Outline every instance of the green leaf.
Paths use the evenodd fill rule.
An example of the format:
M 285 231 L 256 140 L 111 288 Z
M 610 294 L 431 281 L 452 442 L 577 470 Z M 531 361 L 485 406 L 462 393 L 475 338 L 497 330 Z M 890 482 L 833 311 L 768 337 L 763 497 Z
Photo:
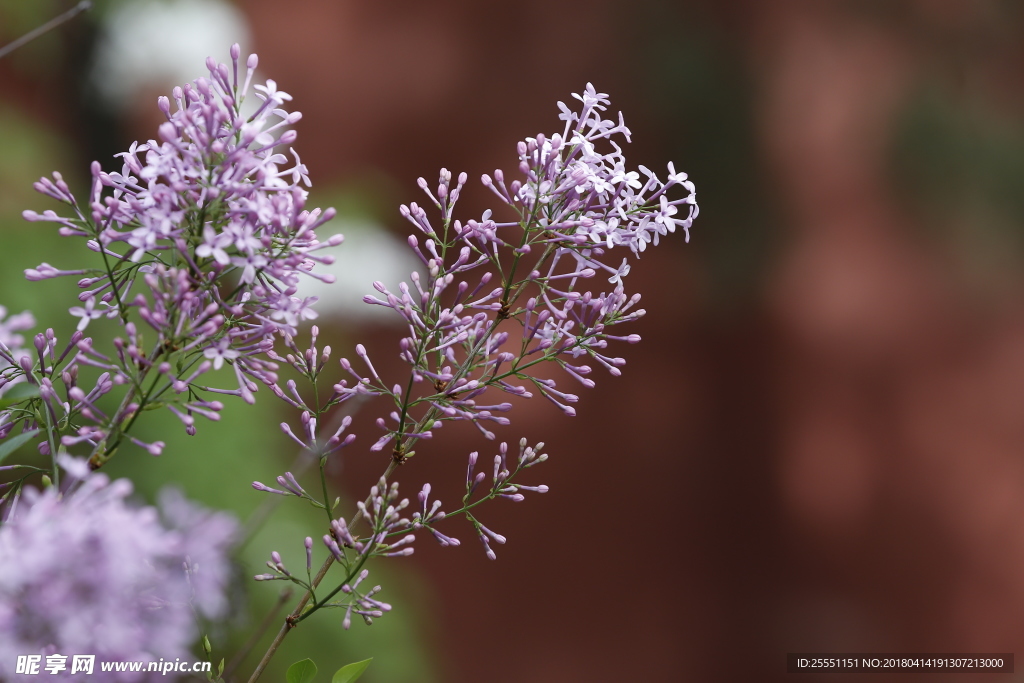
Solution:
M 291 665 L 286 674 L 286 679 L 287 683 L 308 683 L 313 680 L 317 672 L 317 668 L 315 664 L 312 660 L 307 658 Z
M 39 396 L 39 390 L 38 386 L 26 382 L 22 382 L 12 387 L 5 393 L 0 401 L 0 408 L 4 408 L 30 398 L 34 398 Z
M 12 436 L 0 443 L 0 464 L 12 453 L 18 448 L 30 440 L 38 434 L 40 430 L 36 429 L 20 434 L 16 436 Z
M 359 678 L 372 662 L 372 658 L 349 664 L 344 666 L 336 672 L 332 678 L 332 683 L 353 683 Z

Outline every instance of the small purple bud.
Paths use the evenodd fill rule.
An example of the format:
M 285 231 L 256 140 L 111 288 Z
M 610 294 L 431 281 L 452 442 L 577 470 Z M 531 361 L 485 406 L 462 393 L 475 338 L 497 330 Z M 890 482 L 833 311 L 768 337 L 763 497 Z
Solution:
M 288 495 L 286 492 L 277 490 L 267 486 L 258 481 L 252 482 L 252 486 L 255 490 L 265 492 L 274 493 L 282 495 Z
M 177 137 L 177 131 L 173 123 L 169 122 L 164 122 L 159 126 L 158 131 L 159 134 L 162 139 L 167 142 L 173 142 Z

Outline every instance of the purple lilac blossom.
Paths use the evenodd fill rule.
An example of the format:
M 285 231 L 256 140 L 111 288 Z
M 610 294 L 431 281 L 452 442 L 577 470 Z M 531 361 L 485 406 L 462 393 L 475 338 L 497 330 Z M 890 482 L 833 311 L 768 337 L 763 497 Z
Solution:
M 693 183 L 670 162 L 665 182 L 649 169 L 629 170 L 616 136 L 631 139 L 620 112 L 616 122 L 602 117 L 610 100 L 588 84 L 583 94 L 573 94 L 582 103 L 578 113 L 559 101 L 564 130 L 549 136 L 539 135 L 517 144 L 521 179 L 507 184 L 502 170 L 481 179 L 505 206 L 501 208 L 512 220 L 498 223 L 489 209 L 480 220 L 453 220 L 453 210 L 468 177 L 441 170 L 435 192 L 424 178 L 418 184 L 441 214 L 440 223 L 432 223 L 425 209 L 415 203 L 401 206 L 401 213 L 422 235 L 409 235 L 408 243 L 425 267 L 425 276 L 415 272 L 393 292 L 381 281 L 372 285 L 383 296 L 366 296 L 364 302 L 391 308 L 403 318 L 409 333 L 401 342 L 400 356 L 411 365 L 414 383 L 428 382 L 428 390 L 415 397 L 391 388 L 377 374 L 364 348 L 355 348 L 370 374 L 358 371 L 344 358 L 341 366 L 357 380 L 350 388 L 345 381 L 334 388 L 340 394 L 384 394 L 405 407 L 421 407 L 415 420 L 403 409 L 377 421 L 384 433 L 370 449 L 379 450 L 396 440 L 394 458 L 404 460 L 408 445 L 420 438 L 428 438 L 446 420 L 470 420 L 489 440 L 495 436 L 484 424 L 507 425 L 511 403 L 479 400 L 490 387 L 525 399 L 537 392 L 571 417 L 578 396 L 558 388 L 555 379 L 537 377 L 532 366 L 551 360 L 586 388 L 594 385 L 588 360 L 619 376 L 625 360 L 606 351 L 611 342 L 637 343 L 639 334 L 618 334 L 614 326 L 643 317 L 639 294 L 627 295 L 624 283 L 633 259 L 680 227 L 687 235 L 698 212 Z M 609 286 L 603 292 L 587 284 L 602 272 Z M 505 323 L 509 319 L 517 321 L 519 332 Z M 478 268 L 485 272 L 472 278 L 468 274 Z
M 168 487 L 161 491 L 158 498 L 158 506 L 163 522 L 168 529 L 179 531 L 181 538 L 181 546 L 177 553 L 184 555 L 193 606 L 206 618 L 214 620 L 224 617 L 228 610 L 228 598 L 226 591 L 232 579 L 232 568 L 224 553 L 233 546 L 238 529 L 235 519 L 229 514 L 205 508 L 188 500 L 179 489 Z
M 79 320 L 75 354 L 69 364 L 101 368 L 110 386 L 127 385 L 127 395 L 115 413 L 105 413 L 96 406 L 97 390 L 67 390 L 72 429 L 61 432 L 64 446 L 86 443 L 92 448 L 90 465 L 100 467 L 126 437 L 158 455 L 163 445 L 141 443 L 125 435 L 137 415 L 155 395 L 179 418 L 188 434 L 195 434 L 195 415 L 216 420 L 222 405 L 207 394 L 235 395 L 252 404 L 259 383 L 276 387 L 278 364 L 266 357 L 277 339 L 294 337 L 301 322 L 315 318 L 315 297 L 296 296 L 302 276 L 332 281 L 334 277 L 313 272 L 317 263 L 331 264 L 334 258 L 317 252 L 342 242 L 341 234 L 321 242 L 315 231 L 334 215 L 334 210 L 306 209 L 308 173 L 292 146 L 301 114 L 284 109 L 291 96 L 269 79 L 265 85 L 252 85 L 257 56 L 241 61 L 237 44 L 230 49 L 231 65 L 207 61 L 209 78 L 199 78 L 157 101 L 165 120 L 156 137 L 120 153 L 121 171 L 106 172 L 94 161 L 88 201 L 79 203 L 59 172 L 34 184 L 38 191 L 70 207 L 72 216 L 24 211 L 26 220 L 57 223 L 62 236 L 84 238 L 92 256 L 92 268 L 63 270 L 46 263 L 24 271 L 29 280 L 75 275 L 82 292 L 69 312 Z M 114 353 L 103 353 L 81 335 L 94 319 L 120 319 L 128 336 L 116 339 Z M 211 386 L 206 373 L 228 367 L 234 375 L 234 387 Z M 259 100 L 252 115 L 242 114 L 242 103 L 251 96 Z M 151 390 L 144 388 L 153 374 L 161 375 Z M 44 363 L 38 373 L 48 375 Z
M 609 99 L 587 84 L 578 114 L 559 101 L 564 133 L 527 139 L 517 146 L 523 179 L 506 186 L 502 171 L 481 179 L 506 205 L 499 210 L 518 219 L 497 223 L 488 209 L 480 221 L 453 221 L 453 209 L 469 177 L 441 169 L 435 192 L 423 177 L 417 183 L 442 215 L 436 227 L 416 202 L 399 209 L 422 235 L 410 235 L 407 243 L 425 267 L 392 292 L 379 280 L 372 287 L 384 297 L 366 296 L 364 302 L 392 309 L 403 319 L 409 334 L 400 340 L 400 357 L 412 367 L 407 381 L 391 384 L 380 376 L 366 347 L 356 344 L 357 364 L 340 357 L 341 369 L 352 378 L 333 384 L 334 394 L 323 404 L 317 391 L 319 376 L 331 351 L 327 346 L 318 360 L 315 326 L 309 349 L 301 353 L 289 335 L 284 338 L 290 352 L 282 358 L 269 349 L 270 358 L 288 363 L 310 382 L 316 401 L 305 401 L 293 381 L 271 387 L 276 395 L 300 411 L 301 429 L 282 423 L 282 430 L 306 451 L 320 455 L 322 502 L 307 491 L 289 471 L 276 479 L 280 489 L 253 481 L 255 490 L 305 499 L 328 514 L 331 530 L 321 538 L 329 554 L 316 578 L 312 578 L 311 538 L 305 538 L 307 580 L 290 572 L 276 550 L 267 564 L 272 572 L 255 576 L 258 581 L 284 580 L 300 586 L 306 593 L 262 659 L 252 679 L 259 677 L 283 638 L 304 619 L 322 608 L 345 608 L 343 627 L 349 628 L 353 611 L 369 624 L 391 608 L 370 598 L 380 587 L 360 596 L 357 587 L 369 574 L 363 566 L 369 558 L 413 555 L 416 532 L 427 529 L 442 547 L 460 546 L 460 541 L 435 528 L 445 520 L 463 514 L 473 527 L 489 559 L 497 559 L 491 543 L 504 544 L 508 538 L 480 522 L 477 506 L 496 498 L 522 503 L 527 492 L 546 493 L 548 486 L 521 484 L 516 478 L 521 471 L 547 460 L 542 443 L 530 448 L 522 438 L 517 464 L 509 464 L 507 443 L 500 443 L 489 486 L 486 471 L 476 471 L 478 452 L 469 455 L 462 506 L 446 514 L 426 483 L 418 494 L 419 508 L 403 518 L 408 499 L 398 500 L 398 482 L 388 479 L 416 453 L 409 448 L 421 439 L 429 439 L 448 420 L 469 420 L 488 440 L 496 437 L 484 423 L 507 425 L 511 403 L 480 399 L 491 387 L 520 398 L 531 398 L 527 383 L 567 414 L 574 415 L 577 396 L 558 389 L 555 380 L 537 375 L 536 364 L 552 362 L 585 387 L 594 387 L 588 358 L 617 376 L 626 361 L 605 351 L 611 342 L 637 343 L 638 334 L 619 334 L 613 326 L 643 317 L 639 294 L 626 295 L 624 281 L 633 259 L 681 226 L 687 236 L 697 212 L 694 185 L 670 163 L 665 183 L 649 170 L 627 171 L 622 150 L 612 136 L 630 137 L 620 112 L 617 123 L 603 118 Z M 375 421 L 384 433 L 369 449 L 379 452 L 394 441 L 390 461 L 379 481 L 349 519 L 333 517 L 324 468 L 328 453 L 341 447 L 345 422 L 324 445 L 317 428 L 327 411 L 346 400 L 386 396 L 391 412 Z M 325 596 L 316 589 L 336 562 L 346 578 Z M 586 284 L 602 271 L 611 287 L 597 293 Z
M 214 619 L 226 613 L 225 590 L 228 584 L 229 562 L 227 554 L 237 526 L 230 516 L 201 509 L 175 493 L 164 494 L 164 516 L 172 522 L 164 525 L 156 508 L 133 506 L 127 502 L 133 488 L 127 479 L 111 481 L 103 474 L 89 472 L 84 460 L 61 459 L 70 480 L 78 480 L 62 495 L 53 486 L 41 492 L 27 487 L 15 513 L 0 529 L 0 653 L 0 678 L 7 680 L 19 654 L 96 654 L 98 660 L 144 660 L 192 658 L 189 649 L 199 636 L 192 610 Z M 146 674 L 116 674 L 116 680 L 142 680 Z M 189 562 L 188 575 L 182 565 Z
M 17 333 L 29 329 L 35 325 L 35 320 L 31 313 L 26 311 L 16 315 L 8 316 L 6 308 L 0 304 L 0 397 L 4 394 L 6 390 L 21 380 L 20 375 L 8 371 L 18 369 L 20 360 L 25 357 L 31 357 L 31 352 L 21 346 L 25 343 L 24 336 Z
M 408 446 L 428 438 L 448 420 L 469 420 L 490 440 L 495 436 L 483 423 L 507 424 L 511 403 L 478 400 L 491 387 L 524 399 L 532 396 L 524 381 L 570 416 L 579 397 L 557 388 L 556 380 L 537 376 L 533 366 L 552 361 L 585 387 L 594 386 L 587 357 L 617 376 L 625 360 L 606 353 L 609 342 L 637 343 L 638 334 L 616 334 L 613 326 L 642 317 L 638 294 L 626 295 L 624 280 L 630 269 L 630 261 L 680 227 L 687 235 L 697 212 L 694 185 L 670 163 L 666 182 L 645 167 L 630 172 L 615 135 L 630 140 L 620 112 L 617 123 L 602 117 L 610 101 L 589 83 L 583 94 L 573 94 L 583 104 L 578 114 L 559 101 L 564 132 L 528 139 L 517 146 L 523 179 L 506 186 L 502 171 L 481 179 L 519 219 L 498 224 L 489 209 L 480 221 L 453 221 L 453 210 L 468 178 L 442 169 L 435 192 L 423 177 L 417 183 L 441 214 L 440 224 L 434 225 L 416 202 L 399 209 L 423 236 L 409 235 L 408 244 L 425 267 L 425 276 L 416 271 L 393 292 L 379 280 L 372 285 L 384 297 L 366 296 L 364 302 L 391 308 L 405 320 L 409 334 L 400 341 L 400 357 L 411 365 L 411 381 L 390 385 L 379 375 L 365 346 L 356 344 L 357 365 L 342 357 L 340 367 L 353 379 L 338 381 L 326 406 L 312 410 L 290 380 L 287 393 L 275 384 L 274 393 L 301 412 L 301 429 L 282 423 L 284 432 L 305 450 L 326 455 L 316 427 L 326 409 L 357 396 L 387 396 L 396 408 L 375 422 L 384 433 L 369 449 L 378 452 L 394 440 L 391 464 L 354 517 L 332 519 L 332 532 L 322 538 L 332 557 L 348 571 L 356 557 L 411 555 L 414 532 L 426 528 L 443 547 L 461 544 L 434 527 L 447 517 L 436 500 L 428 507 L 430 484 L 419 491 L 420 508 L 409 520 L 398 515 L 408 501 L 393 505 L 398 483 L 386 479 L 413 454 Z M 505 543 L 507 538 L 484 525 L 471 510 L 481 503 L 498 497 L 521 503 L 526 492 L 545 493 L 549 487 L 512 481 L 520 471 L 548 459 L 540 444 L 531 449 L 522 439 L 518 463 L 510 470 L 507 443 L 499 445 L 489 490 L 481 486 L 488 474 L 475 471 L 478 453 L 470 454 L 463 506 L 453 514 L 466 514 L 491 560 L 497 558 L 490 543 Z M 315 326 L 312 342 L 304 353 L 286 336 L 287 357 L 268 352 L 274 360 L 286 362 L 315 384 L 331 350 L 327 346 L 318 363 Z M 326 511 L 330 500 L 317 501 L 289 473 L 277 478 L 280 489 L 253 481 L 255 490 L 307 499 Z M 256 578 L 302 581 L 289 574 L 276 554 L 269 573 Z M 585 284 L 603 270 L 612 289 L 596 293 Z M 361 537 L 349 529 L 364 519 L 371 530 Z M 512 319 L 522 331 L 518 336 L 498 327 Z M 345 422 L 327 443 L 338 449 Z M 629 247 L 619 266 L 610 256 L 624 251 Z M 467 273 L 482 268 L 473 285 Z M 401 541 L 384 543 L 402 533 Z M 415 393 L 414 384 L 428 385 Z
M 75 208 L 75 218 L 25 211 L 27 220 L 58 222 L 61 235 L 91 238 L 90 249 L 124 262 L 144 264 L 125 271 L 126 278 L 157 272 L 161 263 L 166 267 L 157 280 L 147 280 L 148 290 L 165 283 L 170 293 L 182 296 L 190 317 L 197 318 L 210 302 L 236 316 L 235 306 L 249 315 L 258 333 L 291 332 L 299 319 L 315 316 L 308 309 L 310 302 L 293 297 L 300 275 L 318 276 L 310 272 L 316 262 L 330 261 L 313 253 L 323 247 L 313 231 L 332 216 L 334 211 L 304 210 L 309 177 L 294 148 L 287 148 L 294 161 L 274 150 L 297 139 L 291 127 L 302 115 L 282 108 L 292 96 L 278 89 L 274 80 L 253 87 L 261 105 L 249 118 L 240 114 L 258 60 L 254 54 L 247 59 L 244 83 L 239 83 L 238 46 L 232 47 L 233 67 L 207 60 L 210 76 L 173 90 L 174 111 L 167 96 L 157 102 L 168 121 L 159 127 L 159 140 L 132 144 L 128 151 L 115 155 L 122 158 L 122 171 L 107 173 L 94 161 L 87 218 L 59 175 L 38 181 L 36 189 Z M 109 312 L 120 298 L 147 311 L 158 329 L 169 322 L 157 302 L 128 297 L 128 286 L 116 291 L 109 281 L 79 298 Z M 243 286 L 239 295 L 226 301 L 210 284 L 233 274 Z M 29 279 L 83 274 L 88 271 L 61 271 L 44 264 L 25 273 Z M 120 244 L 122 253 L 109 251 Z

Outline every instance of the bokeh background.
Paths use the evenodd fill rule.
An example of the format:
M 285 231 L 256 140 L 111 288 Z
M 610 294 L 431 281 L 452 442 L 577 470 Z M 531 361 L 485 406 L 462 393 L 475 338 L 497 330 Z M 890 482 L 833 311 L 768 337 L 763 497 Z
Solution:
M 92 158 L 113 167 L 111 155 L 156 130 L 156 95 L 202 74 L 208 53 L 224 61 L 232 41 L 259 53 L 261 77 L 275 79 L 304 114 L 297 146 L 314 179 L 313 203 L 340 208 L 339 286 L 322 292 L 322 328 L 338 354 L 363 341 L 397 377 L 397 328 L 357 303 L 374 278 L 395 284 L 412 266 L 400 246 L 407 231 L 395 207 L 418 197 L 415 179 L 446 167 L 474 178 L 499 167 L 514 171 L 516 140 L 560 129 L 555 104 L 592 81 L 623 111 L 634 135 L 628 160 L 660 169 L 671 159 L 696 182 L 701 213 L 688 245 L 679 234 L 645 253 L 628 278 L 648 309 L 622 378 L 602 377 L 571 420 L 544 404 L 519 406 L 501 437 L 543 439 L 552 458 L 541 470 L 551 493 L 486 511 L 485 521 L 511 539 L 490 563 L 464 528 L 462 547 L 442 549 L 424 541 L 413 558 L 382 567 L 377 576 L 397 610 L 371 627 L 341 632 L 340 615 L 319 617 L 290 636 L 277 664 L 311 656 L 325 669 L 373 655 L 367 682 L 784 681 L 786 651 L 1024 652 L 1024 5 L 1010 1 L 524 0 L 515 4 L 446 0 L 245 0 L 99 0 L 94 10 L 0 61 L 0 303 L 69 334 L 71 293 L 62 282 L 25 283 L 20 271 L 44 261 L 71 268 L 83 252 L 45 225 L 21 222 L 20 211 L 52 207 L 30 190 L 33 179 L 58 168 L 81 190 Z M 290 417 L 266 397 L 253 408 L 229 405 L 225 420 L 194 438 L 172 437 L 162 458 L 126 451 L 109 468 L 136 480 L 143 500 L 168 483 L 245 519 L 263 502 L 247 483 L 273 479 L 295 456 L 274 424 Z M 474 431 L 448 431 L 400 473 L 409 492 L 428 478 L 445 493 L 459 488 L 466 452 L 488 448 Z M 242 550 L 240 577 L 255 572 L 272 548 L 301 563 L 301 538 L 321 533 L 312 511 L 285 505 Z M 231 628 L 212 634 L 217 656 L 230 656 L 278 597 L 274 588 L 238 580 L 246 601 Z M 0 41 L 5 43 L 74 4 L 66 0 L 0 0 Z M 363 445 L 348 449 L 332 474 L 340 489 L 359 497 L 383 466 Z M 492 198 L 479 185 L 462 195 L 463 216 L 479 215 Z M 369 435 L 372 403 L 357 420 Z M 176 428 L 153 417 L 146 429 Z M 927 680 L 974 681 L 963 674 Z M 284 680 L 279 666 L 265 680 Z

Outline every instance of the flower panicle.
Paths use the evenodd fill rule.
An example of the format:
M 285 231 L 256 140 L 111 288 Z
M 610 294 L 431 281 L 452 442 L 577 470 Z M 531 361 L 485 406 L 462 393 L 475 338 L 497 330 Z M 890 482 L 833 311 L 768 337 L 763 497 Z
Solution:
M 164 119 L 152 139 L 135 143 L 117 155 L 120 170 L 107 170 L 94 161 L 88 192 L 75 196 L 60 172 L 39 180 L 34 188 L 71 209 L 63 216 L 52 210 L 23 213 L 28 221 L 56 223 L 62 236 L 83 237 L 90 252 L 88 267 L 66 267 L 45 262 L 24 272 L 30 281 L 72 276 L 79 279 L 79 304 L 69 308 L 80 336 L 96 321 L 116 320 L 136 329 L 110 353 L 79 343 L 66 366 L 58 369 L 54 358 L 18 373 L 25 357 L 20 338 L 12 337 L 9 352 L 0 347 L 0 391 L 19 382 L 39 383 L 38 375 L 63 374 L 83 365 L 99 368 L 127 393 L 120 409 L 102 411 L 91 397 L 56 399 L 62 393 L 43 383 L 42 400 L 53 403 L 57 421 L 65 405 L 63 424 L 46 428 L 67 446 L 89 443 L 94 468 L 102 465 L 123 441 L 133 441 L 155 455 L 163 449 L 159 442 L 144 443 L 126 434 L 138 412 L 159 405 L 174 413 L 190 436 L 196 432 L 195 415 L 216 421 L 221 405 L 207 394 L 232 395 L 252 404 L 261 385 L 280 397 L 276 342 L 289 348 L 302 323 L 316 318 L 316 298 L 298 295 L 300 280 L 310 277 L 329 282 L 334 278 L 316 269 L 334 261 L 323 249 L 341 244 L 343 236 L 318 237 L 318 232 L 334 215 L 334 210 L 307 207 L 309 173 L 293 146 L 301 113 L 287 111 L 291 96 L 272 81 L 254 84 L 255 54 L 243 62 L 237 45 L 231 47 L 229 65 L 207 60 L 208 74 L 156 100 Z M 0 327 L 0 342 L 25 326 L 25 318 L 16 316 Z M 331 354 L 326 348 L 306 371 L 318 373 Z M 201 376 L 208 372 L 233 375 L 226 386 Z M 254 114 L 242 114 L 242 104 L 248 98 L 258 101 Z M 157 372 L 159 383 L 151 390 L 144 389 Z M 327 443 L 332 451 L 351 441 Z M 147 395 L 161 395 L 161 401 L 148 401 Z
M 378 452 L 393 443 L 395 459 L 403 462 L 413 441 L 430 438 L 446 421 L 469 421 L 488 439 L 495 439 L 494 427 L 508 425 L 512 402 L 483 399 L 491 389 L 522 399 L 539 394 L 567 416 L 575 416 L 578 396 L 532 368 L 545 361 L 558 365 L 572 379 L 587 388 L 595 386 L 591 368 L 599 366 L 615 377 L 621 374 L 625 359 L 609 350 L 615 343 L 639 343 L 639 335 L 619 332 L 617 326 L 643 317 L 639 294 L 627 293 L 625 282 L 637 256 L 679 228 L 687 234 L 698 213 L 693 182 L 669 162 L 664 180 L 648 168 L 628 169 L 622 144 L 632 138 L 620 112 L 615 120 L 606 116 L 611 100 L 588 83 L 583 92 L 572 95 L 580 103 L 576 110 L 559 101 L 561 133 L 529 137 L 517 145 L 520 179 L 510 180 L 500 169 L 480 179 L 519 220 L 500 221 L 492 210 L 464 222 L 454 218 L 455 204 L 465 188 L 466 176 L 441 169 L 436 186 L 421 177 L 417 182 L 428 201 L 401 205 L 400 214 L 416 228 L 407 243 L 424 268 L 394 288 L 378 281 L 372 284 L 377 293 L 363 297 L 366 304 L 389 308 L 400 316 L 409 333 L 400 340 L 400 357 L 410 366 L 412 383 L 422 388 L 414 394 L 380 377 L 362 346 L 356 348 L 370 373 L 354 373 L 355 386 L 335 387 L 339 391 L 390 396 L 400 407 L 376 422 L 383 433 L 370 449 Z M 432 220 L 425 206 L 440 211 L 440 220 Z M 421 412 L 411 416 L 410 406 L 418 406 Z

